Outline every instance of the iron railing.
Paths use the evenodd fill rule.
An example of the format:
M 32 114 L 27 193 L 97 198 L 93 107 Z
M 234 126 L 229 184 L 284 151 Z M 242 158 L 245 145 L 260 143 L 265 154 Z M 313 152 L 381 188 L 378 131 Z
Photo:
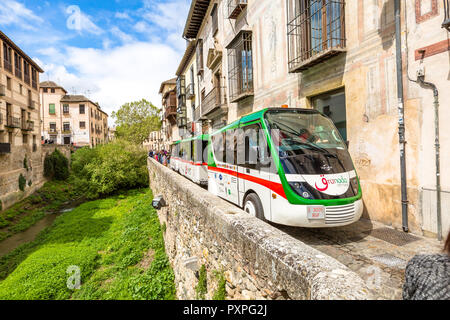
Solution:
M 22 79 L 22 71 L 19 67 L 15 67 L 15 76 L 20 79 Z
M 241 31 L 233 41 L 228 46 L 228 69 L 230 96 L 230 102 L 237 102 L 246 97 L 253 95 L 254 88 L 253 85 L 253 70 L 252 47 L 252 33 L 249 31 Z
M 191 99 L 195 97 L 195 90 L 194 83 L 191 83 L 187 86 L 186 91 L 186 97 L 187 99 Z
M 311 66 L 335 54 L 342 52 L 346 45 L 345 30 L 345 14 L 344 10 L 345 4 L 345 0 L 287 0 L 288 12 L 288 56 L 289 72 L 295 72 L 302 71 Z
M 202 102 L 201 108 L 202 108 L 201 114 L 203 118 L 204 117 L 208 114 L 221 106 L 226 104 L 227 103 L 226 96 L 226 90 L 224 87 L 218 88 L 220 87 L 216 87 L 213 89 L 207 94 Z
M 5 70 L 10 71 L 8 72 L 12 73 L 12 63 L 9 61 L 5 59 L 3 60 L 4 62 L 4 66 Z
M 231 19 L 236 19 L 239 15 L 244 9 L 247 6 L 248 2 L 247 0 L 228 0 L 228 18 Z
M 50 127 L 49 129 L 49 133 L 58 133 L 58 130 L 55 128 Z
M 24 82 L 28 84 L 30 84 L 30 75 L 25 73 L 24 74 Z
M 12 153 L 11 152 L 11 144 L 9 143 L 0 143 L 0 154 Z
M 7 116 L 6 127 L 15 128 L 20 128 L 20 119 L 16 117 L 11 116 Z

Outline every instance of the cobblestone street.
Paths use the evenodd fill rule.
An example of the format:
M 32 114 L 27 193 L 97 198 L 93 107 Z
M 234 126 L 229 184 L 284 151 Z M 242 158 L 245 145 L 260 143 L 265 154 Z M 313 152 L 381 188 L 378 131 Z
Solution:
M 339 228 L 321 229 L 296 228 L 277 225 L 274 226 L 299 240 L 336 259 L 360 275 L 378 299 L 402 299 L 402 288 L 404 280 L 404 273 L 407 262 L 416 254 L 431 253 L 437 253 L 441 252 L 443 245 L 436 240 L 408 234 L 366 219 L 362 219 L 351 225 Z

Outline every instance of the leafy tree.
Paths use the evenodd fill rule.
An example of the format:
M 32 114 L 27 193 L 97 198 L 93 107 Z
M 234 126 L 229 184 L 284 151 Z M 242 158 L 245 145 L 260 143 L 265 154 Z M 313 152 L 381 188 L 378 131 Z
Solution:
M 115 119 L 116 125 L 116 136 L 122 138 L 135 144 L 141 145 L 149 136 L 150 132 L 160 130 L 161 124 L 159 117 L 160 110 L 150 102 L 144 99 L 141 100 L 124 104 L 117 112 L 112 112 L 111 116 Z
M 44 162 L 44 176 L 50 179 L 61 180 L 66 180 L 69 176 L 69 165 L 68 160 L 57 148 L 53 153 L 46 156 Z

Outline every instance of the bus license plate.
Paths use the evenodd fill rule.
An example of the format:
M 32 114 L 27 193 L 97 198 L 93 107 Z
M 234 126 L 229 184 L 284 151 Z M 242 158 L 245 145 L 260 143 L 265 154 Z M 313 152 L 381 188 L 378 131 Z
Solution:
M 325 219 L 325 207 L 321 206 L 308 206 L 307 209 L 307 215 L 308 219 L 316 220 L 317 219 Z

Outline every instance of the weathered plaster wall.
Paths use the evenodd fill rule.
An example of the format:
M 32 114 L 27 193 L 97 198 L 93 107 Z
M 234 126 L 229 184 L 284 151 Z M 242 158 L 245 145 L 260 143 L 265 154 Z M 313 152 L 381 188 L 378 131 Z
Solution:
M 148 163 L 150 182 L 150 186 L 155 196 L 162 194 L 168 205 L 157 212 L 163 226 L 166 250 L 175 273 L 178 299 L 196 299 L 195 287 L 199 284 L 195 271 L 205 264 L 207 272 L 207 300 L 213 296 L 218 282 L 215 272 L 223 272 L 226 280 L 227 299 L 370 299 L 367 288 L 362 279 L 349 269 L 334 259 L 289 236 L 273 227 L 247 214 L 235 206 L 218 198 L 169 169 L 149 159 Z

